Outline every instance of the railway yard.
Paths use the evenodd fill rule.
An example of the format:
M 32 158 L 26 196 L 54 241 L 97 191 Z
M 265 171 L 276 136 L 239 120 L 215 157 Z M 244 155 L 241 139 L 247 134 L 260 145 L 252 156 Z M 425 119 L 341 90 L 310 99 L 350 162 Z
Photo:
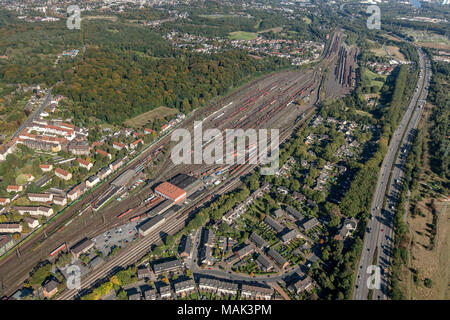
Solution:
M 135 262 L 147 253 L 152 245 L 159 243 L 167 236 L 181 230 L 200 207 L 205 205 L 217 196 L 228 192 L 240 185 L 242 177 L 259 165 L 249 160 L 257 155 L 251 145 L 245 149 L 246 159 L 244 163 L 230 165 L 224 164 L 174 164 L 170 159 L 170 149 L 173 145 L 169 132 L 131 160 L 109 180 L 73 204 L 40 232 L 22 244 L 11 253 L 0 260 L 1 288 L 0 295 L 9 296 L 22 287 L 31 270 L 41 261 L 55 259 L 49 254 L 56 250 L 69 248 L 84 238 L 96 239 L 98 249 L 109 251 L 105 234 L 122 229 L 124 233 L 135 235 L 119 251 L 94 270 L 83 276 L 81 281 L 82 291 L 90 288 L 100 280 L 114 273 L 117 267 L 125 267 Z M 325 97 L 346 95 L 356 84 L 356 65 L 357 48 L 348 48 L 343 42 L 343 34 L 337 30 L 330 38 L 317 67 L 300 71 L 286 71 L 264 76 L 247 84 L 209 106 L 191 113 L 179 126 L 192 132 L 200 120 L 203 130 L 215 128 L 224 133 L 226 129 L 279 129 L 279 143 L 288 140 L 294 130 L 305 122 L 314 112 L 314 106 L 321 98 L 322 91 Z M 187 192 L 181 201 L 172 201 L 155 192 L 155 187 L 166 180 Z M 64 290 L 56 299 L 70 299 L 79 296 L 79 290 Z M 160 219 L 148 229 L 144 237 L 137 232 L 142 224 L 156 218 Z M 211 141 L 201 141 L 202 147 L 207 146 Z M 152 174 L 151 180 L 146 174 L 150 169 Z

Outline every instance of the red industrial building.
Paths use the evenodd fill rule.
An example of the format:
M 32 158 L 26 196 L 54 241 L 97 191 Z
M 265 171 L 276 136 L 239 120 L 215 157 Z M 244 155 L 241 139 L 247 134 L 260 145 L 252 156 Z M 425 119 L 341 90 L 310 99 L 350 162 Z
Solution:
M 159 194 L 160 195 L 177 203 L 183 200 L 186 196 L 186 191 L 168 182 L 163 182 L 155 188 L 155 193 Z

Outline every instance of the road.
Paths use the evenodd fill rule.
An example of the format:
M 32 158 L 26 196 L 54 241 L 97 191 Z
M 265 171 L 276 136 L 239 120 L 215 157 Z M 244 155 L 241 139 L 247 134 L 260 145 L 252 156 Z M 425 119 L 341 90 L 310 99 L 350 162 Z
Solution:
M 369 291 L 368 280 L 370 276 L 368 269 L 373 263 L 375 253 L 377 253 L 376 259 L 377 263 L 381 268 L 381 284 L 379 290 L 374 290 L 374 299 L 384 300 L 388 298 L 388 293 L 389 276 L 388 272 L 390 256 L 392 251 L 393 239 L 393 220 L 395 212 L 392 211 L 393 205 L 392 201 L 386 201 L 386 206 L 389 210 L 383 208 L 384 201 L 387 189 L 391 195 L 399 186 L 397 182 L 402 173 L 400 162 L 403 161 L 407 151 L 403 152 L 402 146 L 407 146 L 409 141 L 411 141 L 411 132 L 417 127 L 423 107 L 421 107 L 427 95 L 427 88 L 429 84 L 430 72 L 425 65 L 429 63 L 427 58 L 420 48 L 417 48 L 420 60 L 420 73 L 416 89 L 400 124 L 391 139 L 388 151 L 383 161 L 376 187 L 375 193 L 371 208 L 371 213 L 367 227 L 355 285 L 353 299 L 358 300 L 364 300 L 368 299 Z
M 12 140 L 18 136 L 25 128 L 31 124 L 31 122 L 35 120 L 40 114 L 48 105 L 51 99 L 52 95 L 52 89 L 54 88 L 50 88 L 48 91 L 46 96 L 44 100 L 38 108 L 34 110 L 24 123 L 20 125 L 20 126 L 12 136 L 11 139 Z

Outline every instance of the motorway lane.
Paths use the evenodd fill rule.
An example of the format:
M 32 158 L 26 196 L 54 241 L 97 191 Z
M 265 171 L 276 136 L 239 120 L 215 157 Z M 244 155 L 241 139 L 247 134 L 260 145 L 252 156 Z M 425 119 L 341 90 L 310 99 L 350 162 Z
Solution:
M 419 123 L 428 93 L 427 87 L 431 76 L 431 67 L 428 58 L 425 56 L 425 69 L 424 88 L 421 92 L 418 101 L 419 107 L 416 108 L 409 124 L 405 135 L 401 143 L 401 148 L 392 170 L 386 205 L 383 209 L 385 217 L 387 217 L 386 222 L 388 226 L 392 224 L 393 218 L 396 213 L 397 201 L 397 193 L 401 190 L 402 180 L 404 173 L 403 169 L 414 139 L 414 135 Z M 393 229 L 391 227 L 387 228 L 382 228 L 382 233 L 385 233 L 385 236 L 380 236 L 378 244 L 379 248 L 377 261 L 379 266 L 383 269 L 381 280 L 382 288 L 374 290 L 374 298 L 384 300 L 388 298 L 388 284 L 389 278 L 388 269 L 390 265 L 390 260 L 392 249 L 390 242 L 394 235 Z M 384 272 L 385 267 L 387 272 Z
M 369 289 L 367 283 L 370 274 L 366 273 L 371 264 L 372 266 L 375 250 L 378 254 L 378 259 L 383 258 L 383 265 L 386 264 L 386 257 L 390 252 L 390 247 L 392 244 L 392 217 L 390 213 L 382 209 L 390 174 L 392 170 L 396 154 L 402 144 L 402 138 L 404 134 L 408 129 L 408 121 L 415 123 L 416 111 L 418 105 L 418 101 L 422 99 L 424 94 L 423 89 L 426 78 L 425 69 L 425 57 L 419 48 L 420 64 L 420 71 L 419 80 L 417 84 L 417 89 L 413 95 L 409 106 L 398 128 L 396 129 L 389 145 L 389 149 L 382 164 L 371 209 L 371 217 L 367 225 L 369 232 L 366 231 L 362 253 L 357 275 L 354 293 L 354 299 L 359 300 L 364 300 L 368 299 Z M 376 298 L 386 299 L 388 292 L 388 274 L 382 271 L 381 284 L 381 289 L 376 294 Z M 382 243 L 383 248 L 379 247 Z

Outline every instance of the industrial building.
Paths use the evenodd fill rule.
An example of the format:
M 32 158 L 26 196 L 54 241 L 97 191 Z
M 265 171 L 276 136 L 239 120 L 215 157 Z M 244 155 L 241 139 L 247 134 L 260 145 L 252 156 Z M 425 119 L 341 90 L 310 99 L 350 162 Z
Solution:
M 148 219 L 138 226 L 138 229 L 141 236 L 145 236 L 147 235 L 165 222 L 165 216 L 161 215 L 159 215 Z
M 167 199 L 171 200 L 176 203 L 178 203 L 183 200 L 186 196 L 187 192 L 182 189 L 168 182 L 163 182 L 155 188 L 155 193 L 156 193 L 162 196 Z

